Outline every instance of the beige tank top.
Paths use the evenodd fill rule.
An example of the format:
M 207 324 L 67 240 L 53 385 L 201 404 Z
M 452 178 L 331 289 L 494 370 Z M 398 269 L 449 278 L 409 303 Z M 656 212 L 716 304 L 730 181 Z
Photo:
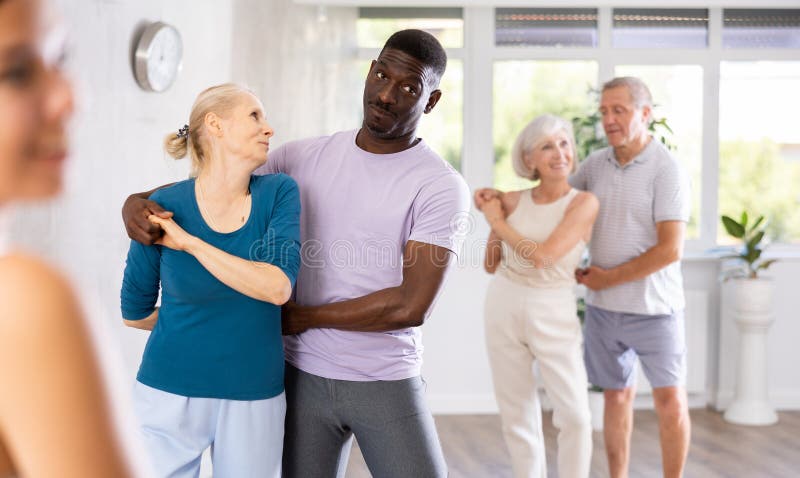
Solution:
M 513 252 L 512 248 L 506 242 L 502 243 L 503 256 L 497 272 L 519 284 L 537 288 L 553 288 L 572 287 L 576 284 L 574 272 L 580 261 L 587 244 L 581 239 L 575 246 L 555 263 L 548 264 L 543 268 L 534 268 L 532 264 Z M 515 210 L 508 217 L 506 222 L 520 234 L 538 243 L 544 243 L 556 227 L 560 223 L 569 204 L 579 191 L 573 188 L 566 195 L 549 204 L 537 204 L 533 202 L 530 189 L 521 192 L 519 202 Z

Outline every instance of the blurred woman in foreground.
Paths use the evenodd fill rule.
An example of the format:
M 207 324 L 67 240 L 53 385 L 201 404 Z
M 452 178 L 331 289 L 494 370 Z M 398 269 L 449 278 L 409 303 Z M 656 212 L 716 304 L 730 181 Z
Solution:
M 7 232 L 0 226 L 0 477 L 15 475 L 30 477 L 132 477 L 114 429 L 112 415 L 98 364 L 77 299 L 66 280 L 41 260 L 10 248 L 5 240 Z M 32 0 L 0 0 L 0 214 L 6 214 L 10 203 L 52 197 L 60 191 L 67 148 L 65 128 L 72 111 L 72 90 L 60 70 L 62 46 L 45 20 L 43 3 Z

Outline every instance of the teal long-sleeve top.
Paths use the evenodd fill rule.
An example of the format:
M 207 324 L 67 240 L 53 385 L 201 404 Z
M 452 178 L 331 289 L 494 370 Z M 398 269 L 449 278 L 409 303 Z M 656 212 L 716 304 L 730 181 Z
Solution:
M 251 298 L 229 287 L 217 279 L 190 254 L 157 245 L 148 247 L 132 240 L 127 259 L 121 293 L 122 316 L 129 320 L 141 320 L 153 313 L 161 287 L 161 302 L 158 319 L 145 348 L 137 379 L 141 383 L 176 395 L 237 400 L 258 400 L 274 397 L 283 392 L 284 360 L 281 332 L 281 312 L 279 306 Z M 285 273 L 294 286 L 300 263 L 300 200 L 296 182 L 283 173 L 250 178 L 251 210 L 249 217 L 241 228 L 231 233 L 220 233 L 211 229 L 202 218 L 195 195 L 195 180 L 190 179 L 156 191 L 150 198 L 174 214 L 173 219 L 187 232 L 232 255 L 277 266 Z

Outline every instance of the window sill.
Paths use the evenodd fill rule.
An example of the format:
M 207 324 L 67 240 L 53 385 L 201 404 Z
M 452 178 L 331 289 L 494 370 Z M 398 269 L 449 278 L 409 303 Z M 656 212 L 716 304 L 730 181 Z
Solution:
M 789 245 L 775 245 L 775 247 L 771 247 L 764 251 L 761 259 L 772 259 L 794 261 L 800 261 L 800 247 Z M 716 248 L 704 251 L 685 252 L 681 262 L 703 262 L 724 261 L 723 256 L 728 255 L 730 251 L 725 251 Z

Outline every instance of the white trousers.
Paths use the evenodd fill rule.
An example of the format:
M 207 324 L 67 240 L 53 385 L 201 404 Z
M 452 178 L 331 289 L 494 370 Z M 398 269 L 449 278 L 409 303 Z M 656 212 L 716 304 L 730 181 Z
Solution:
M 134 403 L 145 445 L 158 478 L 198 478 L 200 471 L 201 455 L 210 445 L 214 478 L 280 478 L 281 470 L 286 401 L 283 393 L 270 399 L 247 401 L 187 397 L 166 392 L 145 385 L 137 381 L 134 388 Z
M 495 391 L 501 417 L 503 434 L 511 456 L 513 473 L 516 478 L 545 478 L 547 470 L 541 419 L 541 409 L 533 367 L 534 359 L 538 362 L 541 381 L 553 407 L 553 422 L 558 431 L 558 470 L 560 478 L 584 478 L 589 475 L 592 449 L 591 427 L 587 388 L 588 384 L 582 353 L 582 333 L 576 311 L 576 300 L 572 289 L 542 289 L 523 286 L 499 275 L 493 278 L 488 290 L 485 305 L 486 338 Z

